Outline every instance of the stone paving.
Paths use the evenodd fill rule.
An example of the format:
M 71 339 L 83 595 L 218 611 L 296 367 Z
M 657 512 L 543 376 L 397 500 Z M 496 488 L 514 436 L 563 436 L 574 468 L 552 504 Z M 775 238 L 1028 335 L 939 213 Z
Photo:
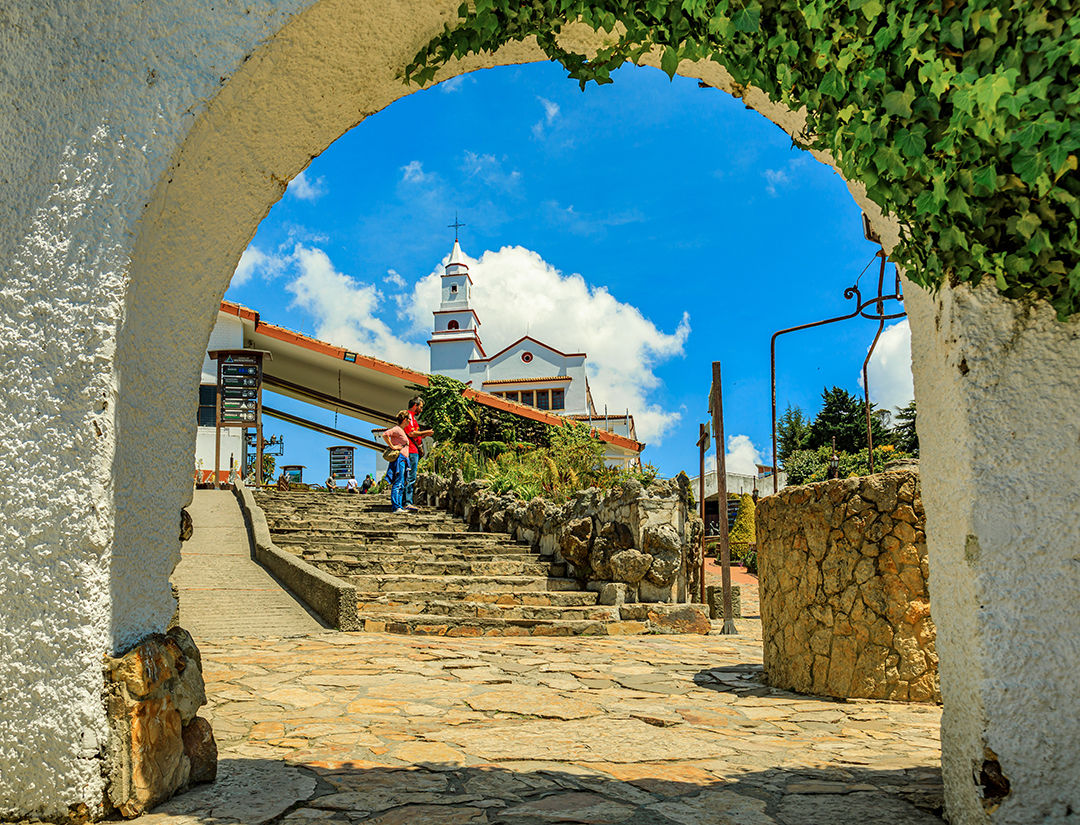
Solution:
M 325 632 L 299 638 L 201 641 L 212 722 L 222 751 L 218 783 L 198 787 L 137 821 L 141 825 L 356 823 L 538 825 L 542 823 L 623 823 L 627 825 L 923 825 L 942 822 L 937 707 L 868 701 L 828 701 L 770 689 L 760 683 L 760 623 L 742 619 L 739 636 L 450 639 Z

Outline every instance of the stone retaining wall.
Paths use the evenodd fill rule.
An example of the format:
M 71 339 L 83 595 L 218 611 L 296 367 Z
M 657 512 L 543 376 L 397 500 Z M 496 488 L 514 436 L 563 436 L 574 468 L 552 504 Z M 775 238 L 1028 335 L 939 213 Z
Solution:
M 605 494 L 594 487 L 580 492 L 561 506 L 540 498 L 525 502 L 513 495 L 493 493 L 484 479 L 465 483 L 459 472 L 453 479 L 423 473 L 418 477 L 415 496 L 418 502 L 438 507 L 460 516 L 477 530 L 508 533 L 518 540 L 525 541 L 567 563 L 573 576 L 600 593 L 602 604 L 644 603 L 692 603 L 699 592 L 700 546 L 700 522 L 687 507 L 688 483 L 685 476 L 644 486 L 630 479 Z
M 928 702 L 939 701 L 935 624 L 930 617 L 925 523 L 917 471 L 907 469 L 859 478 L 828 481 L 786 489 L 757 502 L 757 535 L 765 674 L 770 685 L 820 695 Z

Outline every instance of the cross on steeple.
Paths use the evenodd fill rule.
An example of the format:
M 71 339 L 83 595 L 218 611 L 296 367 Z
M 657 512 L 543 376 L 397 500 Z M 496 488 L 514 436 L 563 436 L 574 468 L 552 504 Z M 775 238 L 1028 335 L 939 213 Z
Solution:
M 455 223 L 447 226 L 455 229 L 455 242 L 457 242 L 459 238 L 458 239 L 459 232 L 459 228 L 467 225 L 458 221 L 458 214 L 455 210 Z

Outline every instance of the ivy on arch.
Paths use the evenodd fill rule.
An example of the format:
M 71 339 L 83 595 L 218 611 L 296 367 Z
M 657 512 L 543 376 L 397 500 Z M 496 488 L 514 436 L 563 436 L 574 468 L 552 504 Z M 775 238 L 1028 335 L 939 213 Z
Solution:
M 661 51 L 661 68 L 672 78 L 681 60 L 712 60 L 724 66 L 739 89 L 756 86 L 777 103 L 807 112 L 806 129 L 795 141 L 801 147 L 829 151 L 846 179 L 862 181 L 871 200 L 901 223 L 901 241 L 891 255 L 915 282 L 930 288 L 990 277 L 1008 298 L 1046 298 L 1062 319 L 1080 311 L 1080 176 L 1077 172 L 1080 135 L 1080 0 L 1009 2 L 1003 0 L 661 0 L 474 0 L 459 7 L 459 21 L 427 44 L 405 70 L 405 80 L 428 83 L 445 61 L 535 36 L 541 48 L 585 88 L 587 82 L 611 83 L 611 72 L 629 61 L 637 64 L 652 48 Z M 557 42 L 563 27 L 577 20 L 608 36 L 609 42 L 592 57 L 565 49 Z

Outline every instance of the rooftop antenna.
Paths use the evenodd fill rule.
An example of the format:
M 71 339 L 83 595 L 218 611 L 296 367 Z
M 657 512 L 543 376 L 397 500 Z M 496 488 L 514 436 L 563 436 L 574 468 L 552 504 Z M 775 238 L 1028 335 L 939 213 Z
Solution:
M 460 222 L 458 218 L 458 214 L 455 210 L 455 222 L 447 227 L 455 229 L 455 242 L 458 242 L 459 238 L 459 229 L 467 225 Z

